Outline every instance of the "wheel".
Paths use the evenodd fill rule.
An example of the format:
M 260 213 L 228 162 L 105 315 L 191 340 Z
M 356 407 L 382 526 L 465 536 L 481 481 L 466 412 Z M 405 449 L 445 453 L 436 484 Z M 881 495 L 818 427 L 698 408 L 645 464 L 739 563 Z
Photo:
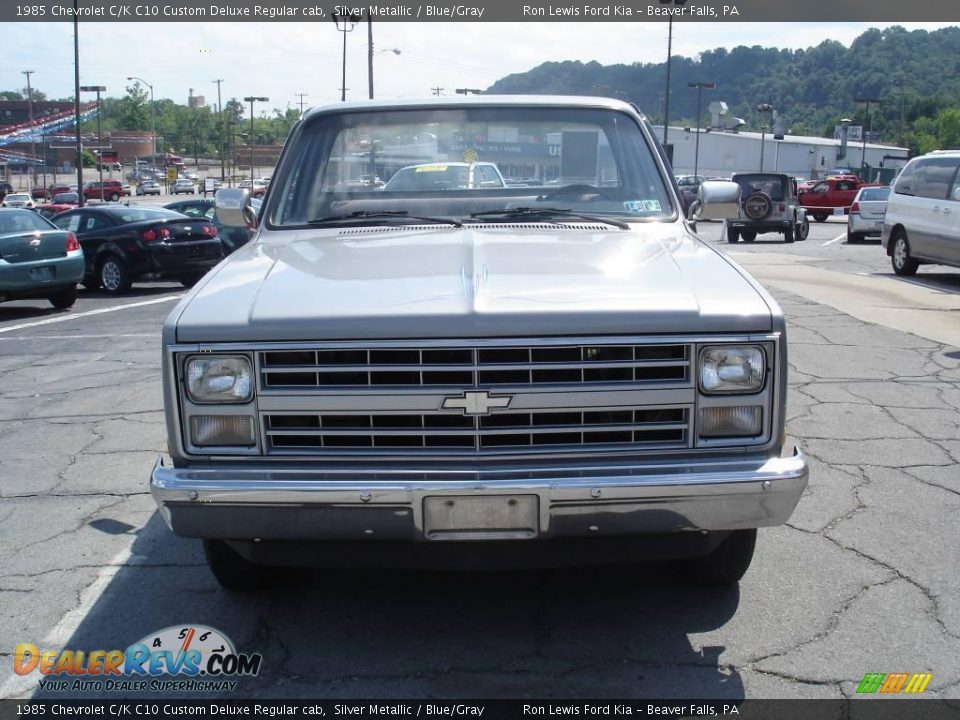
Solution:
M 252 563 L 242 557 L 223 541 L 207 539 L 203 541 L 204 551 L 209 568 L 220 585 L 227 590 L 236 591 L 247 591 L 267 588 L 273 584 L 276 574 L 272 568 Z
M 110 200 L 114 202 L 116 202 L 120 199 L 120 195 L 115 192 L 110 195 Z
M 919 262 L 911 257 L 909 247 L 908 239 L 904 230 L 900 229 L 894 232 L 893 241 L 894 244 L 891 259 L 893 269 L 896 275 L 901 276 L 911 276 L 915 274 L 919 266 Z
M 753 231 L 742 231 L 740 234 L 743 240 L 748 243 L 754 242 L 757 236 L 757 232 Z
M 795 238 L 793 225 L 790 225 L 783 230 L 784 238 L 785 243 L 794 243 Z
M 686 561 L 684 570 L 691 581 L 704 585 L 722 586 L 736 584 L 743 576 L 751 563 L 756 543 L 757 529 L 731 531 L 729 535 L 716 549 L 706 556 L 691 559 Z
M 48 297 L 48 299 L 55 309 L 67 309 L 73 306 L 77 299 L 77 289 L 75 285 L 74 287 L 64 290 Z
M 737 243 L 739 239 L 739 232 L 735 228 L 729 227 L 727 229 L 727 241 L 732 244 Z
M 862 233 L 858 233 L 847 231 L 847 243 L 850 244 L 859 243 L 863 241 L 866 236 Z
M 797 239 L 801 241 L 805 241 L 808 238 L 810 226 L 808 217 L 804 216 L 804 218 L 798 228 Z
M 192 288 L 204 275 L 204 273 L 192 273 L 192 274 L 181 276 L 178 279 L 184 287 L 188 288 Z
M 743 209 L 748 218 L 755 221 L 761 220 L 765 218 L 772 212 L 773 206 L 772 199 L 766 194 L 762 192 L 755 192 L 743 201 Z
M 813 213 L 814 220 L 819 223 L 822 223 L 826 221 L 829 215 L 825 213 Z
M 127 291 L 130 287 L 132 283 L 128 269 L 122 259 L 113 254 L 109 254 L 100 261 L 98 274 L 100 284 L 105 291 L 111 294 L 121 294 Z

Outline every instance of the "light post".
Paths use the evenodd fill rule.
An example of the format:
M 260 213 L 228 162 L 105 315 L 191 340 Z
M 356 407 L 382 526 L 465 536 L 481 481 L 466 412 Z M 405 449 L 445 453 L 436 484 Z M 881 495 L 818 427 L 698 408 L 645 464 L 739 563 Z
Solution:
M 225 180 L 225 151 L 223 119 L 221 91 L 222 78 L 211 81 L 217 85 L 218 93 L 218 99 L 217 103 L 218 113 L 217 123 L 218 131 L 218 143 L 221 165 L 221 182 Z
M 25 75 L 26 79 L 28 99 L 28 115 L 31 128 L 31 155 L 35 161 L 36 156 L 35 139 L 34 116 L 34 109 L 30 76 L 36 72 L 33 70 L 20 71 Z M 31 188 L 36 185 L 36 165 L 34 162 L 33 167 L 33 176 Z M 44 176 L 45 172 L 46 155 L 44 155 Z
M 763 172 L 764 162 L 764 148 L 765 138 L 766 122 L 761 122 L 761 135 L 760 158 L 760 172 Z M 763 103 L 758 105 L 756 109 L 762 113 L 770 113 L 771 124 L 772 122 L 773 106 L 767 103 Z
M 671 14 L 668 19 L 668 49 L 666 67 L 666 86 L 665 91 L 664 114 L 663 143 L 664 151 L 670 153 L 667 149 L 668 141 L 669 108 L 670 98 L 671 68 L 672 42 L 672 21 L 673 17 Z M 671 162 L 672 164 L 672 157 L 670 157 Z
M 694 180 L 696 180 L 698 173 L 699 142 L 701 115 L 701 98 L 703 89 L 715 89 L 716 85 L 714 82 L 689 82 L 688 87 L 697 89 L 697 111 L 696 128 L 695 151 Z
M 870 121 L 870 103 L 880 104 L 881 99 L 869 97 L 855 97 L 853 102 L 860 103 L 865 103 L 865 120 L 862 132 L 862 147 L 861 170 L 861 180 L 866 181 L 866 167 L 865 156 L 867 140 L 867 131 Z
M 135 81 L 143 83 L 150 90 L 151 104 L 151 124 L 152 146 L 152 154 L 151 163 L 155 166 L 157 162 L 156 156 L 157 154 L 157 146 L 156 123 L 154 96 L 154 89 L 152 85 L 139 77 L 129 76 L 126 81 Z
M 342 79 L 341 96 L 341 102 L 345 101 L 346 85 L 346 41 L 347 33 L 351 32 L 355 27 L 359 19 L 356 15 L 351 14 L 345 15 L 334 13 L 332 17 L 338 30 L 343 33 Z
M 82 157 L 82 143 L 80 97 L 79 42 L 79 10 L 78 6 L 79 0 L 73 0 L 74 12 L 74 31 L 73 35 L 74 43 L 74 114 L 75 136 L 75 159 L 78 193 L 78 207 L 83 207 L 85 204 L 82 190 L 83 182 Z
M 103 150 L 101 124 L 101 98 L 100 93 L 106 90 L 106 86 L 98 85 L 94 86 L 80 86 L 80 92 L 96 92 L 97 120 L 98 150 L 97 156 L 98 160 L 100 199 L 104 200 L 103 175 Z
M 250 102 L 250 132 L 248 140 L 250 147 L 250 167 L 251 193 L 252 191 L 252 183 L 254 176 L 254 127 L 254 111 L 253 106 L 254 102 L 268 102 L 270 98 L 259 96 L 246 96 L 244 102 Z

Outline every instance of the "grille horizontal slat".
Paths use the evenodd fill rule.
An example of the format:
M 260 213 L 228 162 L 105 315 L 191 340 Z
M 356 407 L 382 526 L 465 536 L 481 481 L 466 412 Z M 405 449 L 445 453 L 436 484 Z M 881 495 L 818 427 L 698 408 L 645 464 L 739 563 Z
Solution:
M 687 343 L 652 345 L 583 345 L 500 347 L 467 347 L 440 349 L 421 348 L 265 351 L 259 354 L 260 391 L 297 389 L 302 390 L 332 388 L 434 387 L 438 386 L 475 387 L 561 384 L 568 385 L 686 383 L 690 382 L 691 348 Z
M 461 453 L 466 449 L 479 453 L 515 450 L 519 448 L 556 449 L 560 450 L 588 446 L 592 452 L 602 446 L 613 449 L 685 447 L 688 439 L 690 413 L 687 407 L 566 411 L 540 411 L 471 417 L 439 412 L 415 414 L 346 414 L 340 413 L 298 414 L 269 413 L 264 415 L 265 434 L 271 451 L 277 453 L 335 452 L 376 448 L 399 448 L 427 453 L 445 449 Z

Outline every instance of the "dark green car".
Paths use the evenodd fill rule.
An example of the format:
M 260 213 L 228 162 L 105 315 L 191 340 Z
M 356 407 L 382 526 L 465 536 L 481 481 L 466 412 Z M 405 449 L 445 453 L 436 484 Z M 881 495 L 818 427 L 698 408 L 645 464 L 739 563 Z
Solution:
M 0 301 L 36 298 L 47 298 L 55 308 L 65 309 L 73 306 L 77 297 L 77 284 L 84 275 L 84 255 L 76 236 L 71 232 L 61 230 L 32 210 L 20 209 L 0 209 Z

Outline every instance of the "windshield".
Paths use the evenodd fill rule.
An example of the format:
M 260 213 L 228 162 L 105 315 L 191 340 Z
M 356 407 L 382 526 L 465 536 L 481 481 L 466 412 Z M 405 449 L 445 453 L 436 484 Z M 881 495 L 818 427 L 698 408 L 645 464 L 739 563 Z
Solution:
M 624 220 L 666 219 L 675 216 L 670 196 L 654 159 L 654 152 L 634 117 L 612 110 L 547 105 L 386 110 L 320 115 L 308 120 L 298 141 L 296 155 L 291 154 L 275 180 L 268 222 L 273 226 L 296 226 L 331 218 L 368 216 L 383 213 L 460 220 L 482 212 L 486 222 L 498 221 L 490 214 L 524 208 L 566 210 Z
M 186 217 L 181 213 L 165 209 L 157 209 L 137 207 L 125 207 L 122 209 L 113 210 L 111 215 L 125 223 L 132 223 L 147 220 L 170 219 L 181 219 Z

